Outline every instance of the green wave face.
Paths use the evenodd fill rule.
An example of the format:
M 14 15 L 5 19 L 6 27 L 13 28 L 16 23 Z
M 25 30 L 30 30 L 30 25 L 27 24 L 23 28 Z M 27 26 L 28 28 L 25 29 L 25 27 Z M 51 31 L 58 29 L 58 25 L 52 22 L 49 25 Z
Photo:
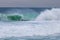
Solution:
M 0 21 L 27 21 L 34 20 L 36 18 L 37 14 L 0 14 Z
M 15 15 L 12 15 L 8 14 L 10 15 L 4 14 L 0 14 L 0 21 L 24 21 L 23 16 L 19 14 L 17 15 L 13 14 Z
M 39 14 L 32 9 L 13 9 L 9 10 L 11 9 L 7 10 L 6 12 L 0 13 L 0 20 L 3 21 L 31 21 L 35 20 L 35 19 L 38 15 Z
M 12 15 L 14 16 L 7 16 L 7 19 L 10 20 L 14 21 L 18 21 L 22 20 L 22 16 L 16 15 Z
M 18 14 L 20 15 L 14 15 L 16 14 L 12 15 L 8 14 L 10 15 L 4 14 L 0 14 L 0 21 L 29 21 L 33 19 L 34 19 L 35 16 L 33 15 L 22 15 Z
M 24 19 L 31 20 L 35 20 L 35 18 L 39 15 L 36 13 L 28 13 L 26 14 L 22 14 L 24 15 Z

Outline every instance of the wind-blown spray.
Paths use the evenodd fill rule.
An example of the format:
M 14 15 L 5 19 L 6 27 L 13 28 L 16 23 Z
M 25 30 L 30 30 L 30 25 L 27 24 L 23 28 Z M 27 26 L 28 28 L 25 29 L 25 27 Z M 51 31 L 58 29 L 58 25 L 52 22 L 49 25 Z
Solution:
M 40 13 L 40 15 L 38 15 L 38 17 L 34 20 L 37 21 L 51 21 L 56 20 L 54 21 L 60 20 L 60 8 L 51 8 L 53 9 L 49 10 L 48 9 Z

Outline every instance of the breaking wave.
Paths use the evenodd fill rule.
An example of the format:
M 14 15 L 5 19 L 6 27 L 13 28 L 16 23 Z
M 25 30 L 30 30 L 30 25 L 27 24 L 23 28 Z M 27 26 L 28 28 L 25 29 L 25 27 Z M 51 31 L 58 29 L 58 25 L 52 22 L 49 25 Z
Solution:
M 37 38 L 41 36 L 45 36 L 57 33 L 60 33 L 60 21 L 56 21 L 58 20 L 60 20 L 59 16 L 60 18 L 60 9 L 58 8 L 54 8 L 50 10 L 46 10 L 42 12 L 40 13 L 42 14 L 38 15 L 38 17 L 33 21 L 20 21 L 8 22 L 0 21 L 0 38 L 13 37 L 20 37 L 28 38 L 29 35 L 30 37 L 29 39 L 32 40 L 33 39 L 30 39 L 31 38 Z M 5 16 L 6 18 L 5 14 L 3 17 L 0 18 L 4 18 L 2 20 L 5 18 L 6 20 Z M 51 20 L 55 20 L 55 21 L 50 21 Z M 48 20 L 49 20 L 49 21 L 45 21 Z M 10 14 L 9 16 L 11 16 Z M 21 16 L 20 14 L 19 16 Z M 15 16 L 14 15 L 14 17 L 15 17 Z M 23 17 L 23 16 L 22 15 L 22 17 Z M 39 21 L 40 21 L 40 22 L 39 23 Z M 53 31 L 52 32 L 52 30 L 53 30 Z M 28 37 L 26 37 L 26 36 L 27 36 Z M 14 39 L 15 39 L 16 38 L 14 38 Z M 3 39 L 2 38 L 2 40 L 3 40 Z M 35 39 L 35 40 L 36 40 L 37 39 Z M 43 40 L 43 39 L 42 38 L 42 40 Z
M 53 21 L 56 20 L 54 21 L 60 20 L 60 8 L 53 8 L 50 10 L 46 9 L 46 10 L 41 12 L 39 16 L 38 14 L 38 17 L 34 20 L 37 21 L 47 21 L 45 20 L 49 21 Z
M 0 15 L 0 21 L 28 21 L 36 19 L 34 18 L 39 14 L 32 9 L 25 9 L 21 8 L 23 9 L 12 9 L 6 10 L 5 8 L 4 12 L 2 9 L 2 12 L 0 8 L 0 13 L 1 11 Z
M 24 17 L 22 14 L 17 14 L 13 13 L 15 14 L 0 14 L 0 21 L 22 21 Z

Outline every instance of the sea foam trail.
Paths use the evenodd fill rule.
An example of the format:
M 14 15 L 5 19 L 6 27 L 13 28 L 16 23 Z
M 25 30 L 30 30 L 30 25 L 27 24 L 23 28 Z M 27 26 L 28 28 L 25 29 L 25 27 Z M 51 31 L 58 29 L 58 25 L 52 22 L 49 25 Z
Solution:
M 44 36 L 56 33 L 60 33 L 60 22 L 56 22 L 55 20 L 55 22 L 51 21 L 52 22 L 46 21 L 42 22 L 44 21 L 40 22 L 34 22 L 30 21 L 32 22 L 26 21 L 28 22 L 9 22 L 11 23 L 7 22 L 0 22 L 0 38 L 6 37 L 10 37 L 14 36 L 15 37 L 28 36 L 32 36 L 37 35 L 35 36 L 40 35 Z M 53 30 L 53 31 L 52 32 L 52 30 Z
M 60 8 L 51 8 L 53 9 L 49 10 L 48 9 L 40 13 L 40 15 L 38 15 L 38 17 L 34 20 L 37 21 L 45 21 L 43 20 L 47 21 L 45 20 L 49 21 L 47 20 L 52 21 L 56 20 L 54 21 L 59 20 L 60 20 Z

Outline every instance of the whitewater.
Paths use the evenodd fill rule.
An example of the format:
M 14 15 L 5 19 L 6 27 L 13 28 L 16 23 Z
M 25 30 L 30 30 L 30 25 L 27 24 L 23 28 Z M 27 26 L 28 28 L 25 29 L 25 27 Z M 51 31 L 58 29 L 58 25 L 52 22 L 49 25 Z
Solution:
M 8 22 L 0 21 L 0 38 L 11 37 L 15 37 L 28 36 L 35 36 L 33 35 L 38 36 L 45 36 L 57 33 L 60 33 L 60 8 L 51 8 L 53 9 L 49 10 L 48 9 L 44 11 L 41 12 L 40 15 L 37 16 L 35 20 L 31 21 L 18 21 L 14 22 L 16 21 L 12 22 Z

